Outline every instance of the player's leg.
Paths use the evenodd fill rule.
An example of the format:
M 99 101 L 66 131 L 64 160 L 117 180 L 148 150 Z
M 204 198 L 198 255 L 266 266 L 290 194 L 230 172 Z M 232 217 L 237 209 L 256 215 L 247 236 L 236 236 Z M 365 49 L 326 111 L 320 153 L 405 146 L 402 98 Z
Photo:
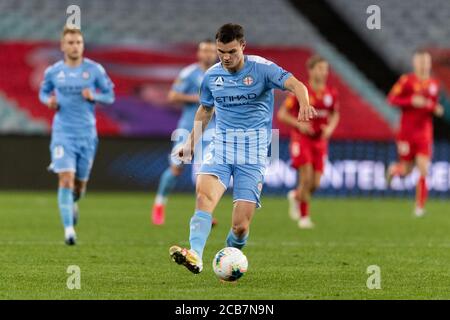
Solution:
M 52 161 L 49 167 L 49 169 L 58 175 L 58 187 L 57 198 L 59 211 L 62 223 L 64 227 L 65 240 L 66 244 L 71 245 L 75 244 L 76 238 L 73 222 L 73 194 L 76 165 L 76 157 L 73 144 L 70 140 L 60 137 L 52 135 L 52 141 L 50 145 L 51 159 Z
M 232 226 L 226 239 L 226 246 L 233 247 L 240 249 L 247 243 L 250 225 L 255 209 L 261 207 L 260 198 L 263 184 L 265 169 L 265 165 L 255 164 L 247 164 L 243 165 L 238 165 L 234 166 L 233 181 L 233 197 L 234 205 L 232 217 Z
M 312 195 L 318 190 L 320 186 L 321 180 L 323 173 L 324 172 L 315 170 L 313 174 L 313 181 L 311 191 L 311 195 Z
M 74 226 L 76 226 L 78 222 L 79 218 L 79 212 L 78 201 L 82 199 L 84 196 L 86 192 L 87 186 L 87 180 L 81 180 L 77 178 L 75 178 L 74 188 L 73 197 L 74 200 L 73 213 Z
M 152 223 L 156 225 L 160 225 L 164 224 L 165 218 L 165 206 L 167 202 L 169 194 L 171 193 L 175 186 L 178 178 L 183 172 L 183 166 L 180 164 L 176 164 L 172 163 L 163 173 L 160 178 L 159 184 L 156 196 L 152 210 Z
M 79 139 L 77 146 L 76 152 L 77 156 L 76 169 L 73 193 L 73 198 L 74 202 L 73 207 L 73 217 L 74 225 L 78 224 L 79 216 L 79 209 L 78 204 L 81 199 L 85 196 L 88 182 L 94 161 L 98 144 L 98 140 L 95 136 L 95 138 L 91 138 Z
M 311 200 L 312 196 L 320 186 L 320 182 L 325 165 L 325 161 L 327 154 L 328 146 L 326 140 L 319 140 L 311 143 L 311 158 L 312 166 L 305 166 L 303 174 L 305 178 L 304 196 L 303 200 L 304 204 L 300 203 L 302 215 L 298 224 L 299 228 L 304 229 L 310 229 L 314 227 L 314 224 L 311 220 L 311 216 L 309 212 L 309 207 Z
M 416 187 L 416 202 L 415 215 L 419 217 L 423 216 L 425 213 L 425 205 L 428 195 L 428 190 L 426 180 L 428 173 L 430 163 L 430 159 L 428 155 L 418 154 L 416 158 L 416 165 L 418 169 L 420 174 Z
M 287 196 L 289 205 L 289 215 L 292 220 L 297 221 L 300 219 L 300 214 L 298 198 L 298 190 L 300 190 L 300 184 L 299 173 L 297 176 L 297 187 L 294 189 L 289 191 Z M 289 148 L 291 160 L 291 166 L 298 171 L 300 166 L 302 162 L 302 158 L 300 152 L 300 141 L 291 141 Z
M 176 263 L 181 264 L 188 268 L 192 273 L 198 273 L 202 271 L 203 265 L 202 258 L 204 248 L 212 227 L 212 214 L 219 201 L 226 189 L 230 176 L 230 172 L 226 172 L 226 165 L 223 165 L 224 171 L 220 173 L 221 170 L 210 170 L 217 172 L 210 174 L 205 170 L 201 170 L 197 177 L 196 190 L 196 206 L 194 214 L 190 221 L 190 233 L 189 240 L 191 249 L 187 250 L 178 246 L 172 246 L 169 251 L 171 257 Z
M 300 167 L 299 172 L 300 182 L 298 192 L 297 190 L 300 215 L 300 219 L 298 223 L 299 228 L 306 229 L 312 228 L 313 226 L 310 218 L 309 209 L 314 181 L 314 171 L 312 163 L 306 163 Z
M 389 166 L 388 171 L 388 182 L 389 184 L 393 177 L 404 177 L 410 174 L 412 171 L 414 167 L 414 161 L 401 160 L 393 163 Z
M 64 171 L 58 173 L 58 205 L 62 222 L 64 227 L 65 235 L 65 240 L 66 244 L 70 245 L 74 245 L 76 240 L 76 236 L 74 228 L 73 219 L 73 191 L 74 187 L 75 173 L 70 171 Z
M 212 214 L 219 201 L 226 189 L 226 188 L 219 180 L 216 176 L 204 174 L 199 174 L 197 178 L 196 193 L 196 207 L 195 212 L 190 222 L 190 242 L 191 248 L 201 256 L 203 255 L 203 250 L 212 225 Z
M 240 249 L 247 243 L 248 238 L 249 234 L 249 230 L 250 224 L 256 208 L 256 204 L 255 202 L 236 200 L 234 204 L 232 216 L 232 226 L 227 237 L 226 242 L 227 247 L 234 247 Z
M 397 141 L 397 149 L 399 160 L 400 161 L 390 164 L 386 173 L 386 182 L 388 187 L 390 186 L 391 182 L 394 177 L 403 177 L 411 173 L 414 167 L 414 150 L 412 150 L 413 146 L 411 145 L 409 141 L 399 140 L 401 141 Z

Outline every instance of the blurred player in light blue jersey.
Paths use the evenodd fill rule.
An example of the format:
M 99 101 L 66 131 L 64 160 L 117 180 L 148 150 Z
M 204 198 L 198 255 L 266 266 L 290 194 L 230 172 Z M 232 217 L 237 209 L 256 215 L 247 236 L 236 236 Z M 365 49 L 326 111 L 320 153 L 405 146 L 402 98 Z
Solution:
M 182 69 L 178 77 L 174 83 L 168 97 L 170 102 L 184 105 L 181 117 L 178 123 L 174 144 L 174 149 L 185 143 L 193 127 L 195 115 L 199 104 L 199 90 L 205 73 L 211 66 L 217 62 L 216 43 L 210 40 L 205 40 L 198 44 L 197 56 L 198 62 L 190 65 Z M 171 157 L 170 165 L 161 175 L 158 189 L 152 212 L 152 223 L 156 225 L 160 225 L 164 224 L 165 218 L 165 207 L 169 194 L 175 186 L 177 178 L 182 174 L 183 168 L 183 164 L 175 157 Z M 208 127 L 209 136 L 205 136 L 203 140 L 202 147 L 204 149 L 212 138 L 215 124 L 212 120 Z
M 53 121 L 50 150 L 51 156 L 51 164 L 49 168 L 59 176 L 58 199 L 59 209 L 65 232 L 65 242 L 69 245 L 74 245 L 76 241 L 76 234 L 74 228 L 78 219 L 78 210 L 77 201 L 84 195 L 96 152 L 98 142 L 94 109 L 96 102 L 110 104 L 114 102 L 113 84 L 101 65 L 93 61 L 83 57 L 84 46 L 82 32 L 78 29 L 72 29 L 65 27 L 62 34 L 61 43 L 61 49 L 64 54 L 64 61 L 60 61 L 46 69 L 39 93 L 39 98 L 41 102 L 56 111 Z
M 197 194 L 195 212 L 190 222 L 190 249 L 172 246 L 169 251 L 172 260 L 186 267 L 193 273 L 201 273 L 203 266 L 202 257 L 205 245 L 211 229 L 213 211 L 233 178 L 233 201 L 232 224 L 226 240 L 226 246 L 240 249 L 247 243 L 250 223 L 256 208 L 260 206 L 260 195 L 262 188 L 269 145 L 270 145 L 274 102 L 273 89 L 289 90 L 298 98 L 299 107 L 298 121 L 308 121 L 315 116 L 315 110 L 309 103 L 307 88 L 291 74 L 272 62 L 261 57 L 244 55 L 245 44 L 243 28 L 236 24 L 225 24 L 216 33 L 216 43 L 220 62 L 213 66 L 206 72 L 200 91 L 200 104 L 194 120 L 202 125 L 195 125 L 188 142 L 178 150 L 179 157 L 184 161 L 189 161 L 192 157 L 193 147 L 201 133 L 205 129 L 215 110 L 216 122 L 216 130 L 214 140 L 197 177 L 196 190 Z

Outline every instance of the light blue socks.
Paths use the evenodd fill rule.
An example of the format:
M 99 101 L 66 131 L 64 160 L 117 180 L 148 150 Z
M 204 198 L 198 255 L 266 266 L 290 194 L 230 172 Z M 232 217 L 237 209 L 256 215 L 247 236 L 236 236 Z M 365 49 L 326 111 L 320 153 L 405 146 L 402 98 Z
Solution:
M 190 221 L 190 236 L 189 238 L 191 249 L 195 251 L 202 257 L 204 248 L 208 237 L 210 233 L 212 225 L 212 215 L 206 212 L 200 210 L 196 210 L 193 216 Z
M 58 203 L 61 219 L 63 224 L 65 228 L 69 227 L 73 227 L 73 206 L 74 202 L 73 195 L 73 190 L 68 188 L 60 188 L 62 187 L 58 188 Z
M 177 178 L 177 176 L 173 175 L 171 168 L 170 167 L 165 170 L 161 176 L 157 192 L 157 196 L 158 196 L 162 198 L 166 198 L 171 191 L 172 191 L 176 184 Z
M 226 240 L 226 244 L 228 247 L 232 247 L 240 249 L 246 245 L 248 237 L 249 234 L 248 233 L 242 238 L 238 238 L 233 232 L 231 228 L 230 230 Z

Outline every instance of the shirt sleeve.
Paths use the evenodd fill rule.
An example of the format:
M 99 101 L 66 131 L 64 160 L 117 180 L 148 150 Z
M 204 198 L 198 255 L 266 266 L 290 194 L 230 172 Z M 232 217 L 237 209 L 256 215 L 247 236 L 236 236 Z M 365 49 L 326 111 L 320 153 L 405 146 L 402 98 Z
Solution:
M 404 89 L 408 80 L 407 76 L 403 75 L 394 85 L 388 95 L 387 99 L 390 104 L 396 106 L 400 108 L 407 108 L 411 107 L 412 100 L 412 96 L 410 95 L 405 95 L 404 93 Z
M 47 104 L 47 102 L 51 95 L 54 89 L 54 85 L 52 80 L 51 77 L 51 67 L 49 67 L 45 70 L 44 74 L 44 78 L 40 86 L 39 95 L 39 99 L 43 104 Z
M 200 103 L 205 107 L 214 107 L 214 98 L 211 91 L 209 87 L 209 77 L 205 75 L 205 76 L 202 81 L 199 94 L 200 98 Z
M 278 89 L 285 90 L 284 84 L 287 79 L 293 75 L 279 66 L 272 62 L 268 61 L 267 63 L 263 64 L 263 68 L 265 73 L 266 80 L 269 88 L 274 89 Z
M 112 104 L 115 99 L 114 90 L 114 85 L 104 69 L 101 65 L 97 65 L 98 69 L 96 77 L 95 85 L 98 92 L 94 92 L 94 100 L 101 103 L 108 104 Z
M 181 93 L 188 94 L 191 88 L 191 80 L 189 76 L 190 74 L 182 71 L 174 82 L 171 89 L 172 90 L 176 92 Z

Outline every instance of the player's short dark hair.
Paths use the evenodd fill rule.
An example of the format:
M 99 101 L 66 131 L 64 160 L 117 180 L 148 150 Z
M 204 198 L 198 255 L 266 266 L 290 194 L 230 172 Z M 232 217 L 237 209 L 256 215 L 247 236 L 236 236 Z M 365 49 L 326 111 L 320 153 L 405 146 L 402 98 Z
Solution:
M 229 43 L 235 40 L 239 41 L 237 42 L 242 42 L 244 39 L 244 30 L 242 26 L 238 24 L 228 23 L 226 24 L 221 26 L 218 30 L 215 37 L 216 40 L 223 43 Z
M 310 70 L 314 68 L 317 64 L 323 62 L 327 62 L 327 60 L 321 56 L 316 54 L 314 55 L 313 55 L 307 60 L 306 65 L 307 69 Z

